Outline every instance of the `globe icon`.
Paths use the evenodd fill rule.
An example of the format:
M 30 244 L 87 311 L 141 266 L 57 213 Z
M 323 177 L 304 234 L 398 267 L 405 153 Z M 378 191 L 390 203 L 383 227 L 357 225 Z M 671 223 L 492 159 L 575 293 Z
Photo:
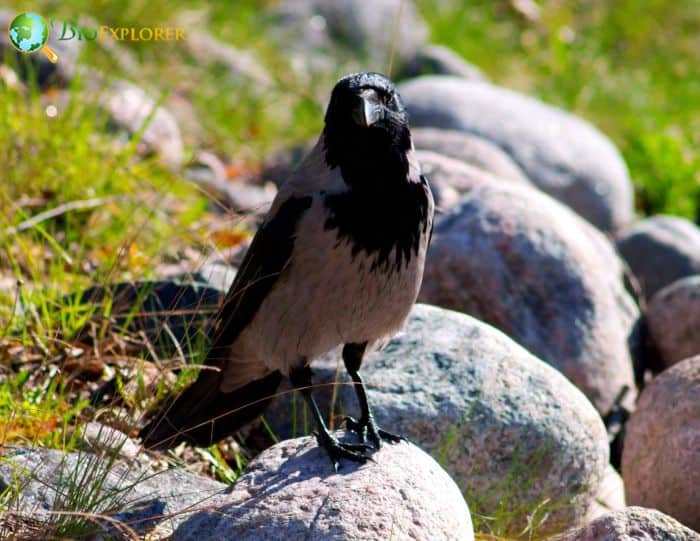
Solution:
M 21 52 L 26 53 L 32 53 L 41 50 L 52 63 L 56 63 L 58 58 L 55 52 L 46 45 L 49 37 L 49 28 L 45 21 L 40 15 L 28 12 L 20 14 L 13 19 L 9 26 L 9 35 L 10 41 L 15 48 Z

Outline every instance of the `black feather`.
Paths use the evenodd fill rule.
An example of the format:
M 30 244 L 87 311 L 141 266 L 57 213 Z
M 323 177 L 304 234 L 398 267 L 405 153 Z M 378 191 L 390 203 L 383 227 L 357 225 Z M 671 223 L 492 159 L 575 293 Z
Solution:
M 312 205 L 312 196 L 300 197 L 292 197 L 282 204 L 275 215 L 258 230 L 219 312 L 217 327 L 214 342 L 208 356 L 208 361 L 216 361 L 216 355 L 229 347 L 235 340 L 243 329 L 248 325 L 287 264 L 292 253 L 297 226 L 302 216 Z
M 421 175 L 421 183 L 405 182 L 387 195 L 380 193 L 368 196 L 363 189 L 355 188 L 346 192 L 326 196 L 324 202 L 329 214 L 324 226 L 326 230 L 336 229 L 338 240 L 351 243 L 353 256 L 363 251 L 369 256 L 377 254 L 371 269 L 399 269 L 418 253 L 421 236 L 426 233 L 429 221 L 429 197 L 427 181 Z M 396 247 L 395 257 L 390 260 L 391 252 Z
M 326 195 L 323 202 L 329 214 L 324 224 L 326 230 L 337 230 L 338 242 L 350 242 L 354 256 L 363 251 L 369 256 L 376 255 L 372 269 L 398 269 L 407 264 L 419 249 L 421 236 L 426 232 L 429 221 L 430 194 L 426 178 L 416 179 L 409 178 L 410 165 L 407 157 L 412 145 L 405 108 L 392 82 L 382 75 L 375 73 L 363 73 L 347 76 L 337 83 L 333 91 L 326 115 L 326 124 L 324 130 L 325 158 L 329 168 L 339 167 L 344 181 L 349 189 L 345 192 Z M 375 91 L 384 105 L 386 112 L 385 118 L 369 127 L 358 125 L 352 116 L 353 106 L 357 99 L 358 92 L 370 88 Z M 395 247 L 395 256 L 390 257 Z
M 226 366 L 228 350 L 242 331 L 250 322 L 289 261 L 293 249 L 296 228 L 301 217 L 311 206 L 312 201 L 310 197 L 291 198 L 281 205 L 276 214 L 259 229 L 241 265 L 238 273 L 218 313 L 214 338 L 197 380 L 178 397 L 168 403 L 140 433 L 146 447 L 163 448 L 171 447 L 186 439 L 200 445 L 208 445 L 233 433 L 259 416 L 269 403 L 279 385 L 282 376 L 279 371 L 227 393 L 220 391 L 222 372 Z
M 167 406 L 141 430 L 141 436 L 145 447 L 152 449 L 165 449 L 173 447 L 184 441 L 201 446 L 208 446 L 234 433 L 260 416 L 272 401 L 282 379 L 281 373 L 276 371 L 231 392 L 225 393 L 220 390 L 220 373 L 203 370 L 198 380 Z

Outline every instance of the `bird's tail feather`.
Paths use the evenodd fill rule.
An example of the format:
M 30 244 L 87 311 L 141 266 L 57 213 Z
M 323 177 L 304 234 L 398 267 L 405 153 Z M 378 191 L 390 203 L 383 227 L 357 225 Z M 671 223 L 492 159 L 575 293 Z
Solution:
M 220 375 L 214 372 L 202 373 L 199 379 L 179 396 L 167 404 L 140 432 L 145 447 L 153 449 L 165 449 L 174 447 L 183 441 L 188 441 L 196 445 L 207 446 L 232 434 L 254 420 L 263 413 L 272 400 L 282 380 L 282 375 L 278 370 L 230 392 L 220 392 Z

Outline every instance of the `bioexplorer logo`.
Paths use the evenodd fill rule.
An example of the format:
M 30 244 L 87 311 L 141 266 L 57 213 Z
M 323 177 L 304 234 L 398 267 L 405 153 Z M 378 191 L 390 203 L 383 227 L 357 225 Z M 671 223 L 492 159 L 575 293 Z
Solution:
M 11 22 L 8 29 L 9 39 L 12 45 L 20 52 L 30 54 L 41 50 L 51 62 L 55 63 L 59 60 L 56 52 L 46 45 L 52 30 L 57 30 L 57 40 L 61 41 L 75 39 L 89 41 L 104 41 L 108 40 L 119 41 L 180 41 L 186 39 L 184 29 L 175 27 L 112 27 L 105 25 L 80 27 L 76 19 L 70 18 L 61 21 L 52 18 L 48 24 L 43 17 L 35 13 L 27 12 L 16 16 Z
M 23 13 L 14 18 L 9 25 L 8 31 L 10 43 L 19 51 L 25 53 L 32 53 L 41 50 L 52 63 L 58 62 L 58 56 L 51 48 L 46 45 L 50 33 L 50 29 L 45 20 L 40 15 L 33 13 Z
M 79 26 L 77 20 L 69 18 L 62 21 L 50 19 L 51 28 L 60 28 L 59 40 L 68 40 L 75 39 L 89 41 L 104 41 L 108 40 L 121 41 L 178 41 L 185 40 L 185 33 L 183 28 L 171 27 L 113 27 L 106 25 L 92 26 Z

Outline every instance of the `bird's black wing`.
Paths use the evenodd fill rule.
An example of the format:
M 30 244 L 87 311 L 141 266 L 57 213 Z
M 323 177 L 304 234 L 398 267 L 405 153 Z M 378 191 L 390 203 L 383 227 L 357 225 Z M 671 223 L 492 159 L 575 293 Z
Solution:
M 229 392 L 221 391 L 222 377 L 229 359 L 228 350 L 243 330 L 250 322 L 288 263 L 294 246 L 296 229 L 302 216 L 311 206 L 312 196 L 290 198 L 280 205 L 276 213 L 263 224 L 256 234 L 217 316 L 213 342 L 197 380 L 179 396 L 169 402 L 141 431 L 144 446 L 154 448 L 170 448 L 185 440 L 201 445 L 208 445 L 235 432 L 261 415 L 271 400 L 282 378 L 280 372 L 275 371 Z
M 296 228 L 301 217 L 311 206 L 312 196 L 291 197 L 281 205 L 275 215 L 260 228 L 250 246 L 218 314 L 213 343 L 205 364 L 218 365 L 218 354 L 231 345 L 253 317 L 287 264 L 293 250 Z

